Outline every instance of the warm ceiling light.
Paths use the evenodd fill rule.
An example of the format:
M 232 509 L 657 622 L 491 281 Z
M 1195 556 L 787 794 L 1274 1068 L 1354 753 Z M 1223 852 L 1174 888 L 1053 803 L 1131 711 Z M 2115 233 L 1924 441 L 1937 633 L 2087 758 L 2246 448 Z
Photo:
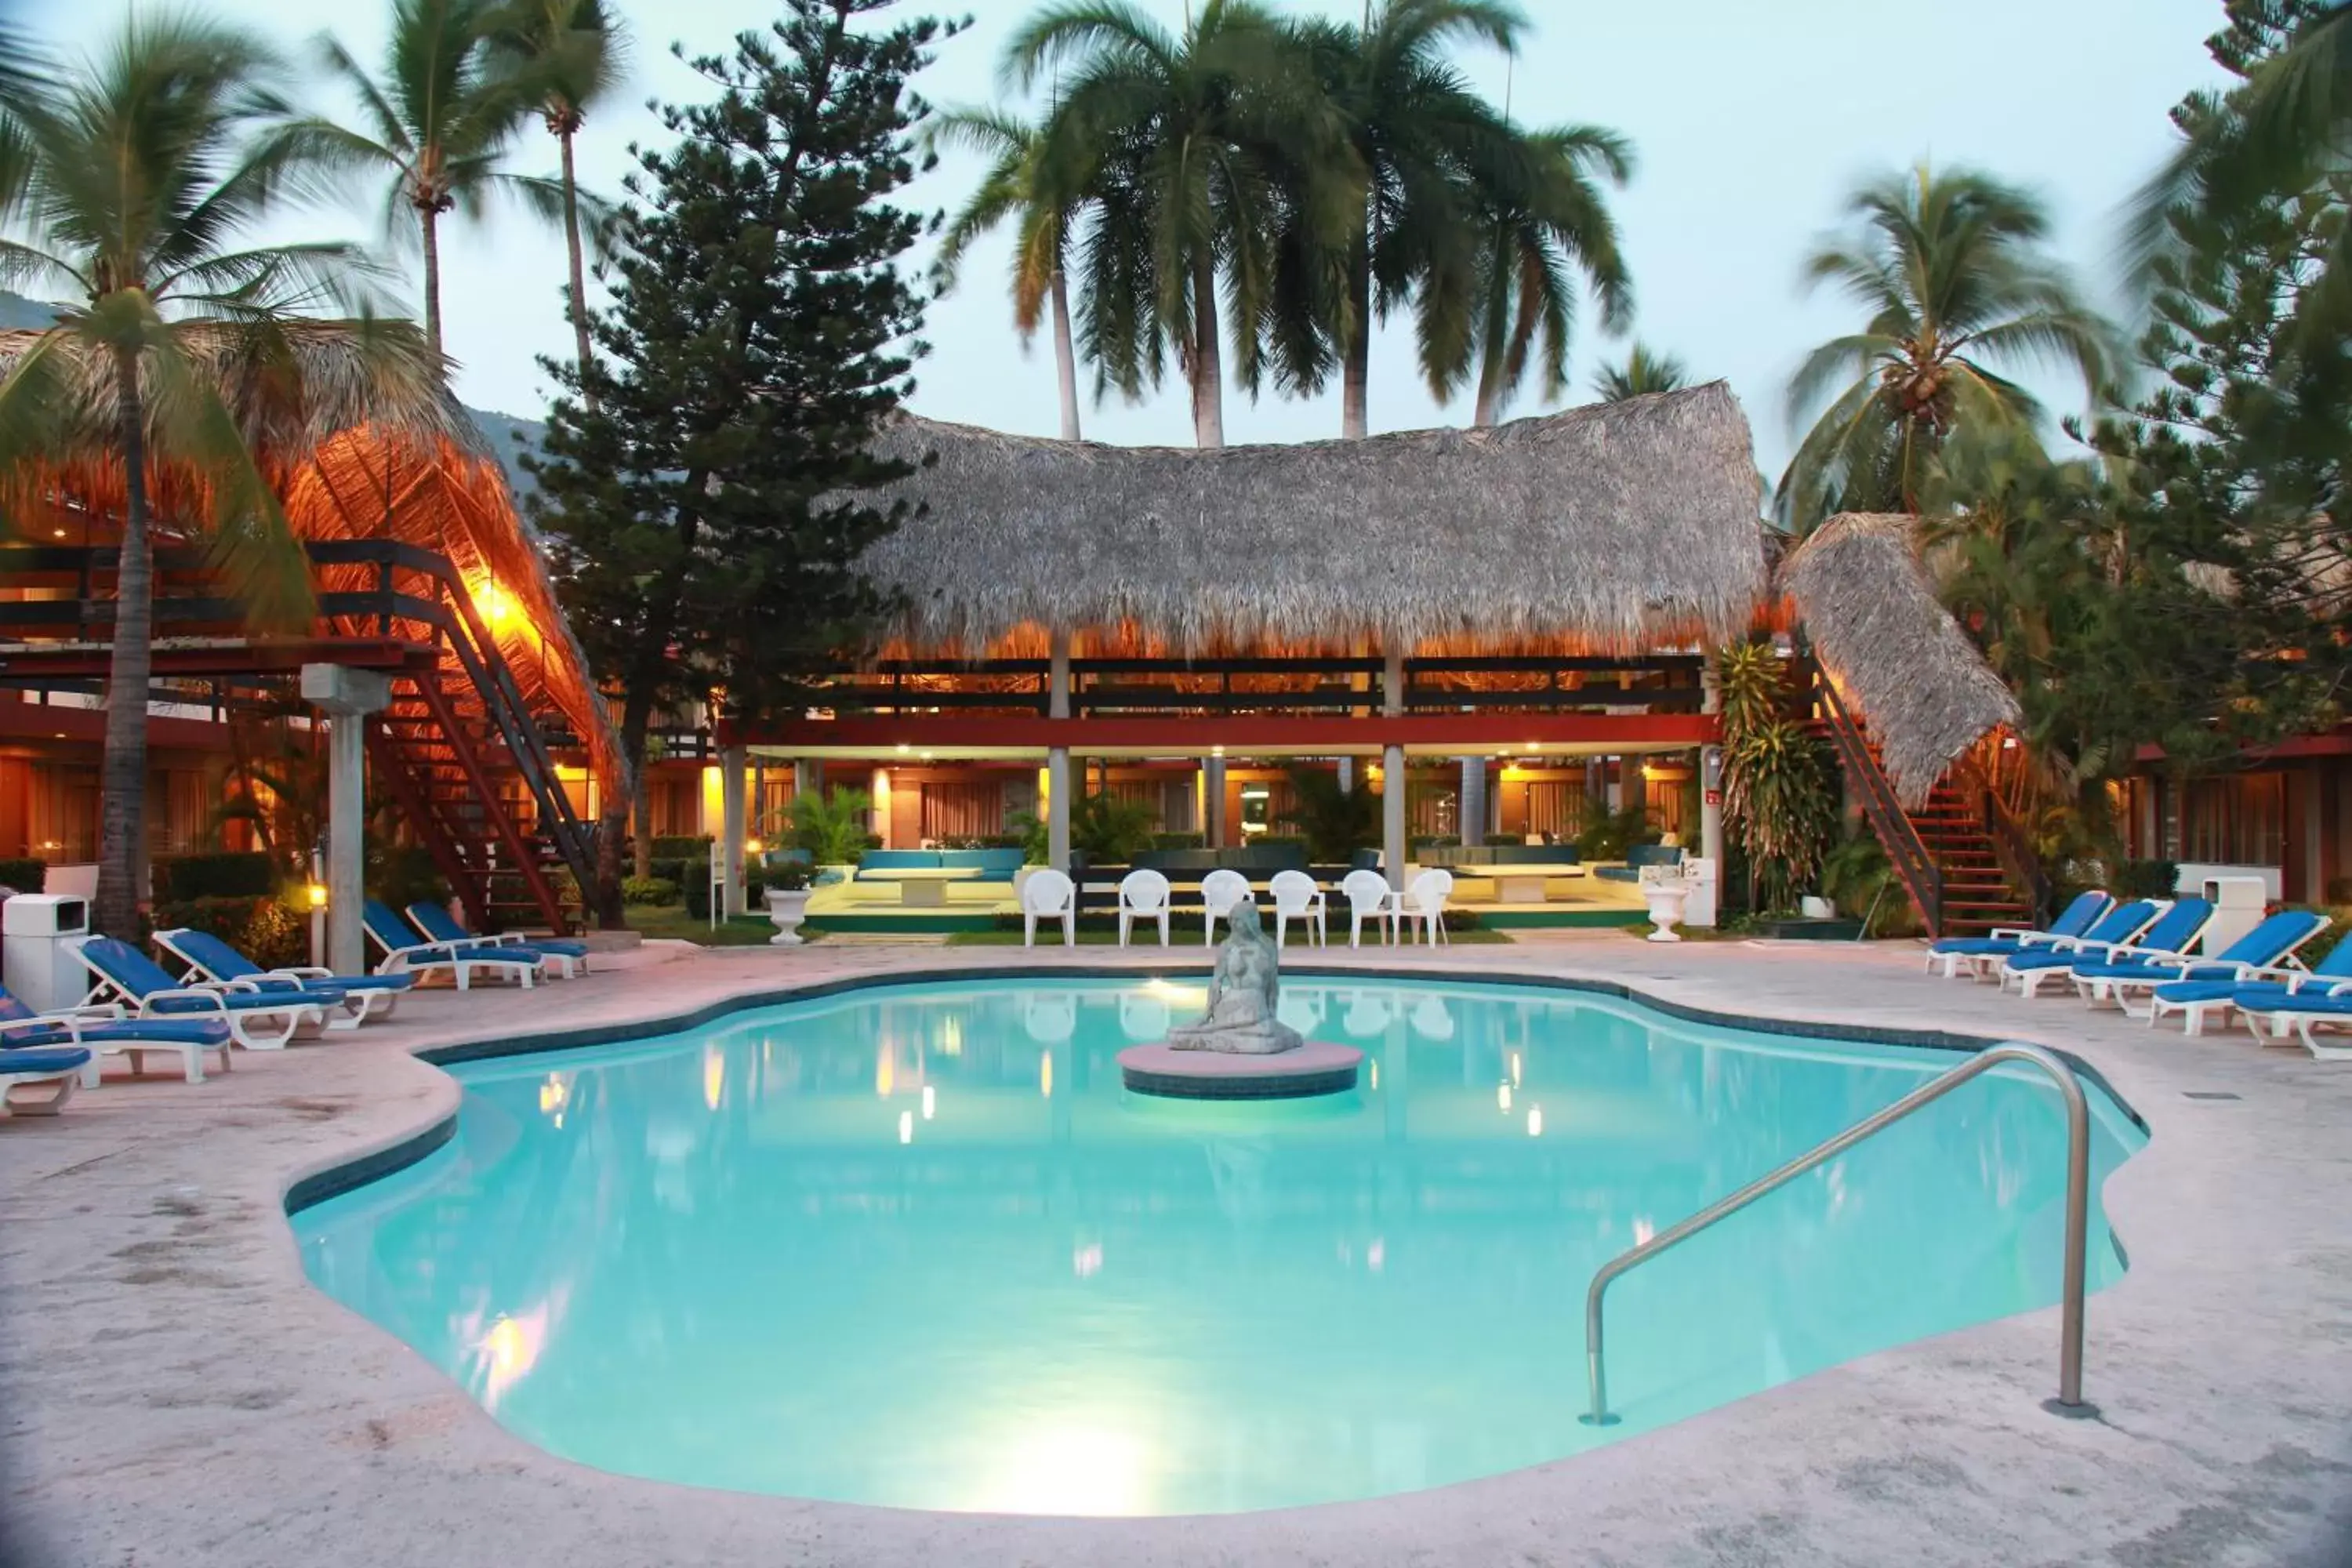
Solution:
M 897 745 L 896 750 L 898 755 L 906 755 L 910 753 L 911 748 L 909 744 L 902 742 Z

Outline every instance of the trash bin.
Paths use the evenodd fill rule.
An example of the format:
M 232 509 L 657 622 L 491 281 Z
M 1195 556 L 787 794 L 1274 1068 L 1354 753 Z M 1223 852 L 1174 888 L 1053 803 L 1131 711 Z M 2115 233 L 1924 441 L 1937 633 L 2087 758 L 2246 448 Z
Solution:
M 1685 858 L 1681 868 L 1683 877 L 1689 889 L 1684 906 L 1683 924 L 1695 928 L 1713 928 L 1717 924 L 1718 866 L 1716 860 L 1702 857 Z
M 89 988 L 84 969 L 71 949 L 75 942 L 89 934 L 88 900 L 76 894 L 17 894 L 0 904 L 0 981 L 15 997 L 35 1011 L 51 1011 L 79 1005 Z
M 2221 952 L 2259 925 L 2265 914 L 2267 888 L 2265 879 L 2257 875 L 2215 875 L 2200 879 L 2201 896 L 2214 905 L 2215 911 L 2206 929 L 2199 948 L 2207 956 Z

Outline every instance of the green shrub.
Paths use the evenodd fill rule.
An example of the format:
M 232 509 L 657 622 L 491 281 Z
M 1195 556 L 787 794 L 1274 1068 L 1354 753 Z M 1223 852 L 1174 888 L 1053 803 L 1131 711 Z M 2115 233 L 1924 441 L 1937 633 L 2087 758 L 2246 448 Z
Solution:
M 631 877 L 624 879 L 622 889 L 624 903 L 631 905 L 664 905 L 681 902 L 681 890 L 678 881 L 658 877 L 637 878 Z
M 1164 851 L 1189 850 L 1205 847 L 1205 836 L 1196 832 L 1155 832 L 1152 836 L 1152 849 Z M 1017 845 L 1022 841 L 1015 839 L 1009 842 Z
M 310 962 L 308 912 L 273 895 L 206 897 L 157 905 L 152 924 L 157 931 L 184 928 L 212 933 L 268 969 L 306 964 Z
M 372 847 L 365 879 L 369 895 L 398 910 L 416 902 L 447 904 L 454 892 L 427 848 L 415 844 L 391 844 Z
M 28 894 L 44 890 L 47 865 L 42 860 L 28 858 L 0 858 L 0 887 Z
M 2328 916 L 2331 923 L 2298 951 L 2296 956 L 2303 964 L 2315 967 L 2323 962 L 2352 931 L 2352 909 L 2336 903 L 2332 898 L 2328 905 L 2284 905 L 2283 909 L 2305 910 Z
M 187 903 L 207 899 L 259 898 L 274 894 L 281 874 L 268 855 L 259 852 L 194 853 L 153 861 L 153 890 L 157 903 Z
M 2118 900 L 2169 898 L 2174 896 L 2179 875 L 2178 863 L 2165 859 L 2129 859 L 2121 861 L 2116 867 L 2112 892 Z
M 655 836 L 650 842 L 650 856 L 656 859 L 708 859 L 713 840 L 709 835 L 686 836 Z
M 855 865 L 867 847 L 879 847 L 879 840 L 867 833 L 867 820 L 873 809 L 873 798 L 863 791 L 844 789 L 828 795 L 814 794 L 795 796 L 788 805 L 792 846 L 808 850 L 817 865 Z

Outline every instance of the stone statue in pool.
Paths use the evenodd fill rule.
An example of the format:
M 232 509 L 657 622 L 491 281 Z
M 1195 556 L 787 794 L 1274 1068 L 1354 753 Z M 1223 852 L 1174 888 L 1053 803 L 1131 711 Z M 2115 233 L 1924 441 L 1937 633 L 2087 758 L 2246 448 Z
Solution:
M 1255 903 L 1244 899 L 1230 911 L 1228 936 L 1219 947 L 1210 986 L 1208 1014 L 1201 1023 L 1171 1030 L 1168 1045 L 1175 1050 L 1210 1051 L 1239 1055 L 1271 1055 L 1296 1049 L 1305 1043 L 1301 1035 L 1277 1020 L 1278 957 L 1275 943 L 1263 929 Z

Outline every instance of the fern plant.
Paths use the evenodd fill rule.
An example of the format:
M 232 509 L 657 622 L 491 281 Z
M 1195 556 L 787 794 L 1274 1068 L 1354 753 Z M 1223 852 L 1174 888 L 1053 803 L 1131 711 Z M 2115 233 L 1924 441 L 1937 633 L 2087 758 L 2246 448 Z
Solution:
M 793 843 L 810 851 L 814 862 L 820 866 L 856 865 L 866 848 L 872 798 L 866 793 L 852 789 L 835 792 L 828 796 L 820 791 L 793 797 L 789 807 Z

